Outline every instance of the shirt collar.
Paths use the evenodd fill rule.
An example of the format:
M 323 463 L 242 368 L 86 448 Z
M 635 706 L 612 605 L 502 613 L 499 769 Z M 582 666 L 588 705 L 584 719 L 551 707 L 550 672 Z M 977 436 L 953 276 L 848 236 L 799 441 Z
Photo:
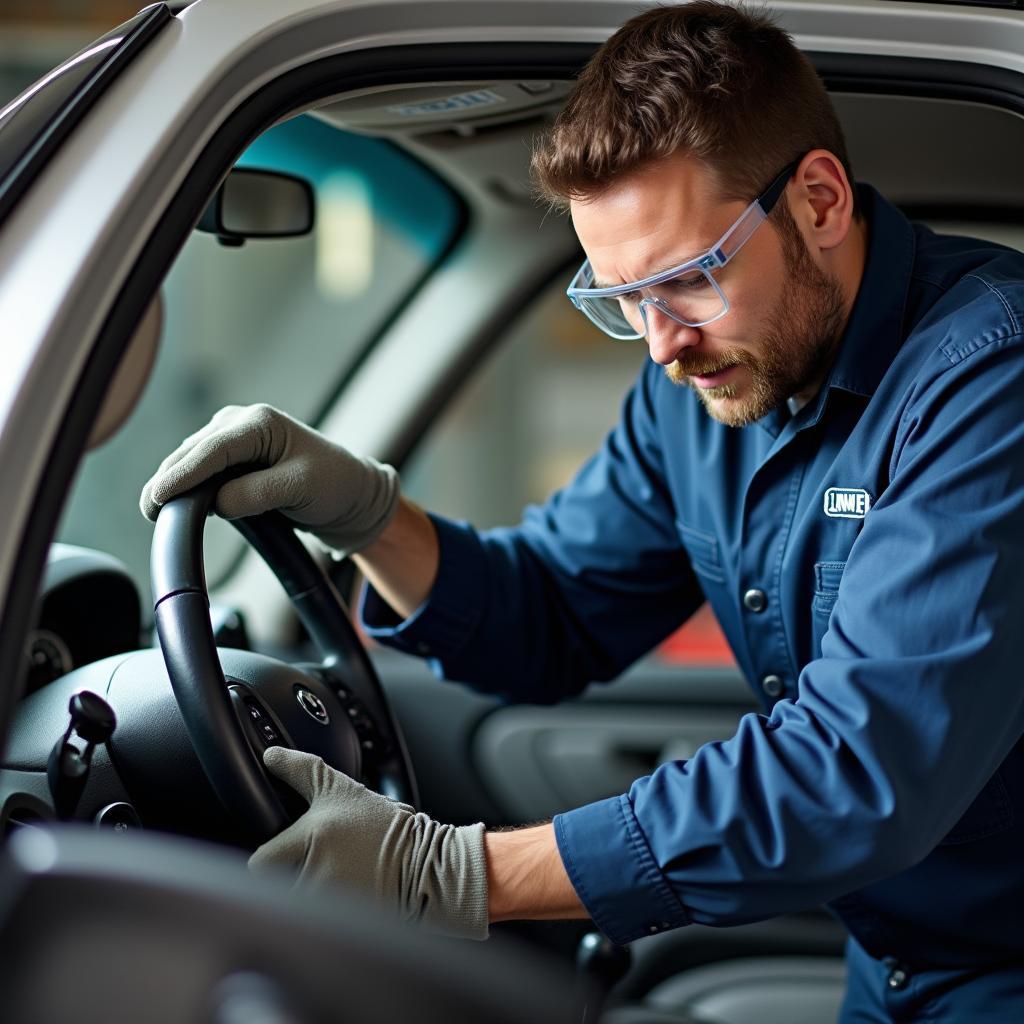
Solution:
M 865 397 L 873 394 L 902 344 L 904 316 L 915 254 L 914 230 L 906 217 L 870 185 L 858 184 L 858 195 L 868 227 L 868 251 L 862 278 L 836 360 L 817 396 L 800 409 L 802 427 L 809 426 L 821 417 L 829 390 L 840 389 Z M 757 422 L 775 438 L 791 418 L 790 409 L 782 405 Z
M 826 383 L 826 388 L 839 388 L 867 397 L 872 395 L 891 364 L 903 341 L 904 316 L 915 253 L 914 231 L 906 217 L 871 186 L 858 184 L 858 193 L 869 227 L 868 252 L 863 276 L 835 363 Z

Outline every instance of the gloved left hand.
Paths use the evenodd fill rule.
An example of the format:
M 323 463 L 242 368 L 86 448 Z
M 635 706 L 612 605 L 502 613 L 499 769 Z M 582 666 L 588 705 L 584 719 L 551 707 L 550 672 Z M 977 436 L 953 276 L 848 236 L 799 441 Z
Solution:
M 482 940 L 488 936 L 488 896 L 483 824 L 458 827 L 440 824 L 409 806 L 376 793 L 331 767 L 315 755 L 273 746 L 264 752 L 265 766 L 310 802 L 309 809 L 294 823 L 256 850 L 248 862 L 254 871 L 275 865 L 296 871 L 296 884 L 344 884 L 372 893 L 378 903 L 402 920 L 417 921 L 433 932 Z

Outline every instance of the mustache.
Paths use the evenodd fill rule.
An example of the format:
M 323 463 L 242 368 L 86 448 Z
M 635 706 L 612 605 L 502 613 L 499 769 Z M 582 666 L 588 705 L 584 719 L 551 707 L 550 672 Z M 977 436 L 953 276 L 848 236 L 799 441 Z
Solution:
M 675 369 L 677 373 L 686 376 L 709 376 L 745 362 L 743 358 L 735 356 L 724 356 L 713 362 L 698 358 L 687 359 L 685 353 L 677 357 Z

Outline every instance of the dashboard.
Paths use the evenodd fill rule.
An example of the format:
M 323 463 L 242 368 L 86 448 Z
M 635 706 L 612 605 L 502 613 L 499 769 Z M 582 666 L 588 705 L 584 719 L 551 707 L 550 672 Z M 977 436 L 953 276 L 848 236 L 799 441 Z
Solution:
M 122 561 L 103 552 L 67 544 L 53 544 L 40 586 L 34 626 L 25 640 L 26 675 L 22 696 L 0 757 L 0 837 L 9 836 L 23 828 L 62 818 L 124 832 L 143 827 L 194 834 L 230 844 L 235 840 L 234 830 L 205 777 L 180 718 L 158 648 L 154 647 L 143 619 L 140 589 Z M 53 751 L 70 723 L 70 700 L 81 691 L 90 691 L 107 701 L 116 718 L 116 741 L 96 745 L 90 767 L 78 783 L 75 770 L 65 774 L 63 788 L 70 801 L 65 812 L 58 809 L 53 776 Z

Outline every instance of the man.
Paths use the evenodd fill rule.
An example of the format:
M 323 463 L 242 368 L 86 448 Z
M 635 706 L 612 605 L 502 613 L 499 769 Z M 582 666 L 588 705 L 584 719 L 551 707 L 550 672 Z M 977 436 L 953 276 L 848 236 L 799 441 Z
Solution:
M 308 814 L 254 854 L 253 864 L 287 864 L 304 878 L 358 882 L 403 914 L 455 933 L 484 937 L 488 920 L 590 916 L 616 942 L 694 922 L 728 926 L 826 902 L 851 932 L 846 1020 L 1008 1020 L 1024 1012 L 1024 690 L 1018 682 L 1024 609 L 1024 257 L 998 246 L 936 235 L 909 222 L 870 187 L 854 187 L 841 131 L 820 80 L 789 39 L 765 17 L 705 1 L 637 16 L 600 48 L 534 161 L 541 188 L 568 209 L 587 258 L 568 291 L 574 304 L 614 338 L 645 337 L 652 358 L 626 399 L 620 423 L 572 483 L 513 529 L 484 533 L 428 515 L 400 497 L 395 471 L 346 452 L 268 406 L 224 410 L 165 461 L 142 495 L 145 514 L 229 464 L 256 462 L 267 467 L 223 486 L 216 507 L 229 518 L 276 507 L 359 564 L 370 585 L 360 610 L 369 632 L 406 650 L 430 653 L 445 675 L 515 699 L 551 702 L 615 675 L 709 600 L 766 712 L 744 716 L 735 735 L 637 781 L 627 794 L 560 815 L 551 824 L 502 833 L 441 825 L 363 789 L 304 753 L 269 750 L 266 764 L 312 801 Z

